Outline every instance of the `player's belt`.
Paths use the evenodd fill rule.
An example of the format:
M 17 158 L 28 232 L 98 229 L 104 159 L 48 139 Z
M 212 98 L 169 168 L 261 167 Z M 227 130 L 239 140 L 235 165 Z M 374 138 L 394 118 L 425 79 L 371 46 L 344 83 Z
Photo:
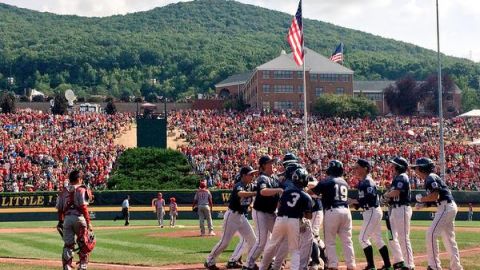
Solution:
M 330 210 L 336 208 L 347 208 L 347 207 L 343 205 L 338 205 L 340 206 L 334 206 L 326 207 L 325 210 Z
M 364 208 L 362 209 L 367 210 L 374 209 L 380 206 L 376 205 L 370 206 L 368 205 L 366 205 L 362 207 Z
M 230 211 L 234 214 L 236 214 L 243 215 L 244 213 L 240 211 L 233 210 L 229 208 Z
M 405 204 L 393 204 L 392 207 L 395 208 L 401 207 L 404 206 L 411 206 L 407 203 Z

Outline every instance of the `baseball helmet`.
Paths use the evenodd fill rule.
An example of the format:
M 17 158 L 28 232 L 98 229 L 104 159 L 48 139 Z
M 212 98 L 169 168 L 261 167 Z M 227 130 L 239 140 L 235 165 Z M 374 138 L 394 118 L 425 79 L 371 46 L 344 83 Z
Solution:
M 341 161 L 337 160 L 331 160 L 328 165 L 328 167 L 326 171 L 327 175 L 331 176 L 338 177 L 343 175 L 344 171 L 343 163 Z
M 422 157 L 417 159 L 414 165 L 411 165 L 411 167 L 419 167 L 421 168 L 425 171 L 433 171 L 433 170 L 435 166 L 434 162 L 430 158 L 424 157 Z
M 292 176 L 292 182 L 293 182 L 295 186 L 302 188 L 306 187 L 308 183 L 308 173 L 306 169 L 302 168 L 299 168 L 295 170 Z
M 394 164 L 397 171 L 398 172 L 402 173 L 406 171 L 409 165 L 408 166 L 408 162 L 405 158 L 397 156 L 397 157 L 394 158 L 390 160 L 390 163 Z
M 287 165 L 292 163 L 296 163 L 300 160 L 299 159 L 295 154 L 291 153 L 288 153 L 284 156 L 282 164 L 285 167 L 289 166 Z
M 288 179 L 292 179 L 294 173 L 297 169 L 304 168 L 298 163 L 291 163 L 287 165 L 285 169 L 285 178 Z

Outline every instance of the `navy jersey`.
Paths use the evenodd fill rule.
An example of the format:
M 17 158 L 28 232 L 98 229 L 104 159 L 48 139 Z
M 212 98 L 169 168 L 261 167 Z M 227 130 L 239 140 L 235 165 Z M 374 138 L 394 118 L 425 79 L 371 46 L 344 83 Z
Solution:
M 323 211 L 323 206 L 320 198 L 316 197 L 317 198 L 313 198 L 312 196 L 313 204 L 312 212 Z
M 321 200 L 324 208 L 328 210 L 328 209 L 342 206 L 347 207 L 348 205 L 347 201 L 348 195 L 348 185 L 344 179 L 340 177 L 335 178 L 331 177 L 328 177 L 324 180 L 319 182 L 312 190 L 316 195 L 323 195 Z
M 284 179 L 283 181 L 279 183 L 280 189 L 281 187 L 284 191 L 285 190 L 289 188 L 294 187 L 294 185 L 291 179 Z
M 296 187 L 291 187 L 284 191 L 281 197 L 278 212 L 278 216 L 286 216 L 290 218 L 303 218 L 305 213 L 311 213 L 313 206 L 313 202 L 311 198 L 307 193 L 300 189 Z
M 391 190 L 399 190 L 400 192 L 399 196 L 394 198 L 391 198 L 390 203 L 390 204 L 397 205 L 407 205 L 410 203 L 411 193 L 409 178 L 407 174 L 405 173 L 401 173 L 403 174 L 398 175 L 393 179 L 391 187 Z
M 253 208 L 258 211 L 269 213 L 275 213 L 279 199 L 280 198 L 278 194 L 273 196 L 262 196 L 260 191 L 266 188 L 280 188 L 279 184 L 277 180 L 266 175 L 262 173 L 257 179 L 256 189 L 257 193 L 255 199 Z
M 449 201 L 454 201 L 451 193 L 444 181 L 436 174 L 432 173 L 426 178 L 425 183 L 425 188 L 427 192 L 427 194 L 429 194 L 436 191 L 439 195 L 438 202 L 446 200 Z
M 251 203 L 252 201 L 252 197 L 240 198 L 237 194 L 241 191 L 251 191 L 252 187 L 252 185 L 246 185 L 240 181 L 236 184 L 235 184 L 231 193 L 231 194 L 229 202 L 229 209 L 240 213 L 243 214 L 247 213 L 248 209 L 248 207 Z
M 357 187 L 358 191 L 358 198 L 359 206 L 363 208 L 375 207 L 379 206 L 379 197 L 377 187 L 370 175 L 367 175 L 367 177 L 358 183 Z

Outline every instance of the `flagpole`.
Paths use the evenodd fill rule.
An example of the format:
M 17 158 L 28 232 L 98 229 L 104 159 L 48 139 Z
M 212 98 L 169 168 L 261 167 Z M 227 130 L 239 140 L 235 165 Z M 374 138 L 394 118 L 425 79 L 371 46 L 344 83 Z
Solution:
M 307 108 L 307 98 L 306 77 L 305 67 L 306 57 L 306 53 L 304 43 L 305 39 L 304 30 L 303 9 L 303 3 L 301 0 L 302 20 L 302 30 L 301 28 L 302 34 L 302 38 L 303 36 L 302 43 L 303 63 L 303 89 L 304 109 L 304 122 L 305 142 L 305 149 L 307 152 L 308 148 L 308 129 Z
M 437 78 L 438 86 L 438 99 L 439 105 L 438 103 L 439 123 L 440 143 L 439 148 L 440 156 L 441 176 L 446 183 L 446 177 L 445 170 L 446 164 L 445 164 L 444 141 L 444 127 L 443 110 L 443 106 L 442 101 L 443 103 L 442 90 L 442 75 L 441 71 L 440 48 L 439 25 L 439 15 L 438 0 L 436 0 L 436 8 L 437 30 L 437 52 L 438 74 Z

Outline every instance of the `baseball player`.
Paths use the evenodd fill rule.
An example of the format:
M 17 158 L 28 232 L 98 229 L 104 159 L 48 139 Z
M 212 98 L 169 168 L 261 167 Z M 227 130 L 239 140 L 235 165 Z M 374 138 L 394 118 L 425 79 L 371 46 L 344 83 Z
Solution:
M 389 218 L 393 238 L 390 242 L 394 264 L 393 265 L 393 269 L 415 269 L 413 253 L 410 241 L 410 222 L 412 214 L 412 209 L 410 206 L 410 200 L 411 194 L 409 178 L 406 172 L 408 168 L 408 163 L 406 159 L 402 157 L 396 157 L 389 161 L 392 163 L 395 174 L 394 178 L 392 182 L 390 191 L 384 194 L 384 197 L 388 199 L 391 208 Z
M 213 230 L 212 220 L 211 215 L 211 209 L 213 209 L 213 205 L 212 196 L 209 190 L 208 190 L 204 181 L 201 181 L 199 187 L 195 195 L 192 207 L 193 209 L 198 208 L 197 212 L 199 217 L 200 228 L 201 236 L 205 235 L 205 220 L 206 218 L 210 236 L 214 236 L 215 234 Z
M 170 199 L 169 209 L 170 221 L 170 227 L 175 227 L 176 221 L 178 214 L 178 210 L 176 200 L 176 198 L 172 197 Z
M 293 186 L 288 187 L 282 195 L 279 202 L 278 215 L 275 222 L 271 238 L 269 241 L 264 253 L 260 266 L 260 270 L 267 270 L 267 269 L 275 254 L 277 247 L 286 235 L 288 243 L 288 249 L 291 254 L 291 261 L 290 270 L 300 270 L 300 246 L 301 220 L 304 218 L 310 219 L 313 203 L 310 197 L 303 189 L 307 186 L 308 181 L 307 179 L 308 173 L 305 169 L 301 168 L 295 171 L 292 178 Z
M 255 242 L 255 234 L 245 215 L 252 201 L 252 197 L 256 195 L 256 192 L 252 191 L 251 183 L 256 172 L 252 167 L 248 166 L 249 167 L 243 167 L 240 171 L 240 181 L 233 188 L 230 198 L 228 209 L 224 214 L 223 233 L 219 242 L 217 243 L 208 256 L 204 265 L 206 269 L 213 270 L 221 269 L 215 265 L 216 259 L 228 245 L 235 233 L 238 231 L 246 242 L 249 248 L 253 246 Z
M 161 228 L 163 228 L 163 223 L 165 212 L 165 201 L 163 198 L 162 192 L 161 194 L 160 192 L 157 194 L 157 198 L 153 199 L 152 202 L 152 207 L 153 207 L 156 214 L 158 223 Z
M 323 241 L 320 237 L 320 229 L 323 225 L 323 217 L 324 219 L 323 206 L 321 200 L 317 195 L 311 195 L 313 201 L 312 216 L 311 223 L 312 227 L 313 241 L 311 253 L 311 269 L 315 270 L 318 269 L 323 269 L 326 262 L 325 245 Z M 312 178 L 308 181 L 316 184 L 318 182 L 315 178 L 311 177 Z
M 352 217 L 347 203 L 348 195 L 348 184 L 342 177 L 344 172 L 343 163 L 337 160 L 330 161 L 326 172 L 327 176 L 325 180 L 319 182 L 316 186 L 312 186 L 311 192 L 321 196 L 324 209 L 324 219 L 329 221 L 324 223 L 324 237 L 326 248 L 327 266 L 331 269 L 338 269 L 338 258 L 336 252 L 336 235 L 338 234 L 342 242 L 344 257 L 347 265 L 347 269 L 355 269 L 356 267 L 352 238 Z
M 450 191 L 444 181 L 437 174 L 433 173 L 435 165 L 431 159 L 423 157 L 416 160 L 416 164 L 413 165 L 416 175 L 425 180 L 425 187 L 427 195 L 424 197 L 420 194 L 415 195 L 417 202 L 430 204 L 435 202 L 438 207 L 433 221 L 427 232 L 426 240 L 428 263 L 428 270 L 441 270 L 438 244 L 437 239 L 441 233 L 441 235 L 447 251 L 450 255 L 450 264 L 449 269 L 454 270 L 462 270 L 463 268 L 460 263 L 460 259 L 459 252 L 455 238 L 454 223 L 457 212 L 457 206 Z
M 276 216 L 275 213 L 280 196 L 279 196 L 283 191 L 278 182 L 273 176 L 273 164 L 275 160 L 268 156 L 262 156 L 259 160 L 260 175 L 257 179 L 257 184 L 256 188 L 257 192 L 253 206 L 252 216 L 255 225 L 256 241 L 249 253 L 247 257 L 246 264 L 242 269 L 251 270 L 259 268 L 255 263 L 256 259 L 261 255 L 270 236 L 274 225 Z
M 87 207 L 90 199 L 92 199 L 91 191 L 83 184 L 82 174 L 79 170 L 74 170 L 69 175 L 69 184 L 62 192 L 58 198 L 56 206 L 58 214 L 58 221 L 57 230 L 63 234 L 64 247 L 63 249 L 62 260 L 63 270 L 69 270 L 74 269 L 72 265 L 74 248 L 76 239 L 79 246 L 79 255 L 80 261 L 78 269 L 82 270 L 87 269 L 89 255 L 89 251 L 83 248 L 84 242 L 83 244 L 84 235 L 88 233 L 88 231 L 93 231 L 93 227 L 91 223 L 90 216 Z
M 372 237 L 381 255 L 385 265 L 381 269 L 392 269 L 387 246 L 385 244 L 382 238 L 381 224 L 383 212 L 380 206 L 379 196 L 376 184 L 371 177 L 370 172 L 372 168 L 371 164 L 368 160 L 362 159 L 358 159 L 354 168 L 354 173 L 357 178 L 362 180 L 357 185 L 358 194 L 357 198 L 350 201 L 357 208 L 363 208 L 363 221 L 359 237 L 359 241 L 363 249 L 367 262 L 366 270 L 375 270 L 376 268 L 374 262 L 373 249 L 369 239 Z

